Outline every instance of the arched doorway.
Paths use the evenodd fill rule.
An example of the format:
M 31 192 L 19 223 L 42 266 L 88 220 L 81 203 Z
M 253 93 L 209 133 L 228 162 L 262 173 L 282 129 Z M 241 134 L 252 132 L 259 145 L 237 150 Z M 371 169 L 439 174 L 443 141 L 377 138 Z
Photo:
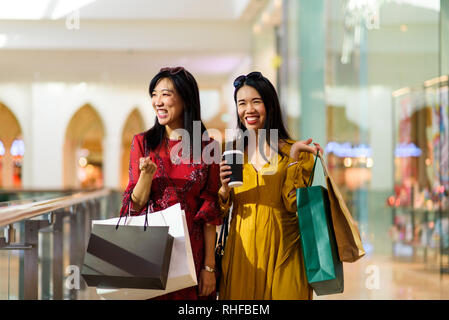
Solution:
M 130 114 L 127 119 L 124 126 L 122 134 L 121 153 L 121 162 L 120 187 L 124 190 L 128 183 L 129 174 L 128 172 L 129 166 L 130 152 L 130 148 L 132 141 L 133 136 L 138 133 L 143 132 L 145 129 L 144 122 L 141 114 L 138 109 L 134 109 Z
M 103 147 L 104 129 L 103 122 L 101 118 L 91 105 L 87 104 L 79 109 L 72 117 L 66 130 L 64 148 L 64 161 L 63 166 L 64 170 L 63 181 L 64 188 L 99 188 L 103 186 Z
M 24 151 L 24 143 L 22 137 L 22 131 L 19 123 L 17 119 L 10 109 L 0 102 L 0 188 L 8 189 L 13 188 L 20 188 L 22 185 L 22 170 Z

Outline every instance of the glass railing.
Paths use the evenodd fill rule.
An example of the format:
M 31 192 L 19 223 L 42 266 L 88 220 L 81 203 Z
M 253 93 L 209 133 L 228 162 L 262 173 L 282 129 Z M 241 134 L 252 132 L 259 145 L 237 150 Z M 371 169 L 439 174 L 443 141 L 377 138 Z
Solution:
M 22 204 L 40 201 L 47 200 L 68 195 L 82 191 L 80 190 L 0 190 L 0 208 L 7 206 Z
M 13 200 L 1 204 L 0 209 L 0 300 L 24 300 L 99 299 L 95 291 L 87 287 L 80 274 L 81 268 L 91 229 L 91 221 L 97 219 L 106 219 L 118 215 L 122 195 L 120 191 L 103 189 L 94 191 L 70 193 L 62 192 L 50 198 L 48 193 L 37 196 Z

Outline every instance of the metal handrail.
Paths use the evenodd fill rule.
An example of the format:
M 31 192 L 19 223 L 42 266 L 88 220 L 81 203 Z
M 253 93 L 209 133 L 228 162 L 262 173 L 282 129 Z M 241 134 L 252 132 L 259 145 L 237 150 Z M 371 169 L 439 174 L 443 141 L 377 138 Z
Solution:
M 67 207 L 90 200 L 109 195 L 112 190 L 105 188 L 100 190 L 79 192 L 72 195 L 30 203 L 1 208 L 0 209 L 0 227 L 26 220 Z

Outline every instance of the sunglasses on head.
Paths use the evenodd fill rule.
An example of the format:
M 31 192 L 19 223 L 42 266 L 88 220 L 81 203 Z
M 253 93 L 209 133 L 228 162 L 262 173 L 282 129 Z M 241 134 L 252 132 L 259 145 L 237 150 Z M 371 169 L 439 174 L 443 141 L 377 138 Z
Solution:
M 167 72 L 171 75 L 175 75 L 179 73 L 180 72 L 184 72 L 185 76 L 188 77 L 187 73 L 184 67 L 177 66 L 179 67 L 165 67 L 160 69 L 160 72 Z
M 247 79 L 251 79 L 255 80 L 262 79 L 263 77 L 261 73 L 262 72 L 252 72 L 246 75 L 242 75 L 238 77 L 235 79 L 233 84 L 234 86 L 234 88 L 236 88 L 242 85 Z

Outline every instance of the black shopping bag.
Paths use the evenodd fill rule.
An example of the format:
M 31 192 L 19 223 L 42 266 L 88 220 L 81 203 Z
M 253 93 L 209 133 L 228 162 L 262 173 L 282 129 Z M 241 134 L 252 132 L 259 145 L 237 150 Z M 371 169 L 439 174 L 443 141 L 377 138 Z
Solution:
M 165 289 L 167 281 L 172 248 L 174 239 L 168 232 L 168 227 L 162 226 L 150 226 L 145 229 L 140 226 L 122 226 L 118 229 L 113 225 L 106 225 L 94 224 L 92 230 L 81 273 L 88 286 L 103 288 L 116 288 Z

